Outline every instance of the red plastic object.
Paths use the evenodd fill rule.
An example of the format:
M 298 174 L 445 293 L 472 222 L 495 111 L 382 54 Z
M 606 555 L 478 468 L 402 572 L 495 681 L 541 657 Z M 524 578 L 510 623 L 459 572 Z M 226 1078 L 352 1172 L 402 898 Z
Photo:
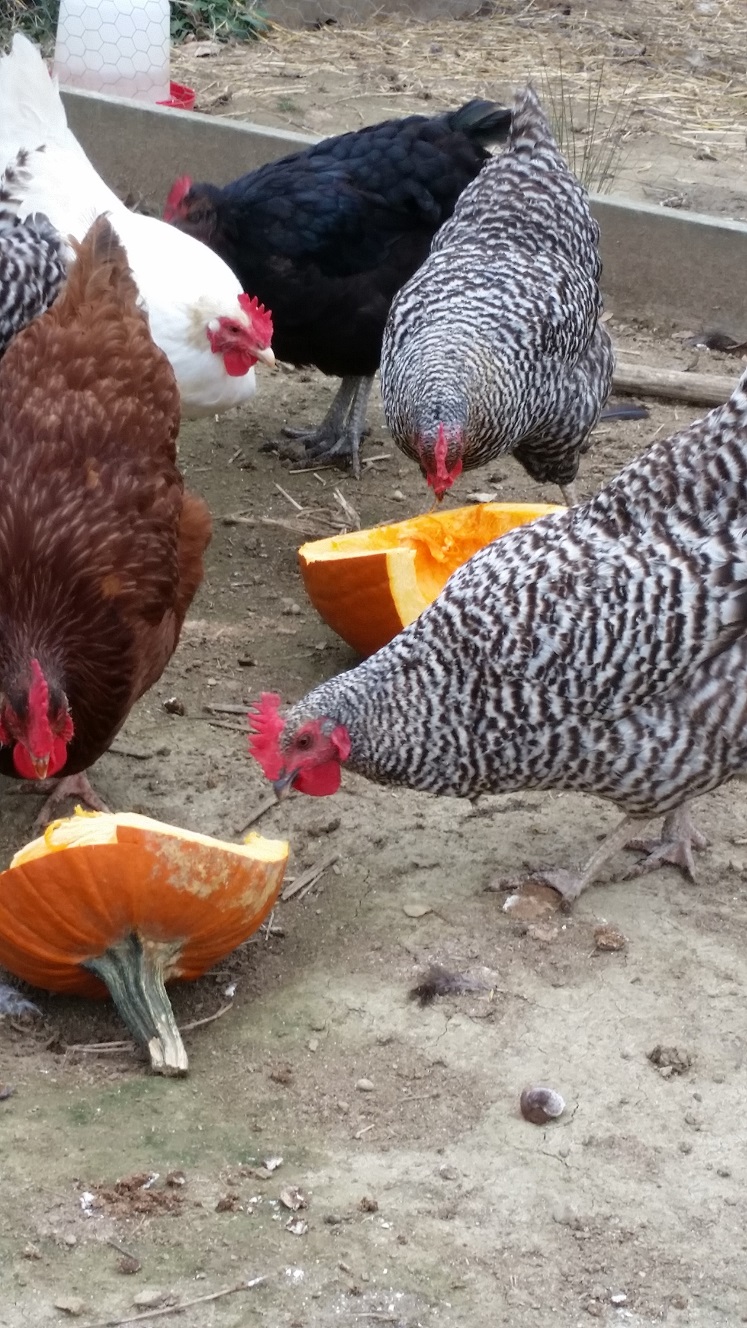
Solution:
M 184 85 L 170 81 L 170 98 L 157 104 L 172 108 L 186 110 L 193 110 L 196 99 L 196 95 L 194 90 Z

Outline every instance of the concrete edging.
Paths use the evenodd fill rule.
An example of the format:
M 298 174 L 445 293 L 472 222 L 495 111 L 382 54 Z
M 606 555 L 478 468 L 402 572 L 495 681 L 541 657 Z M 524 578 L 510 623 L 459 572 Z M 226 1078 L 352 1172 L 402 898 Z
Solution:
M 747 224 L 649 205 L 611 196 L 594 197 L 591 204 L 601 227 L 605 299 L 621 320 L 633 319 L 664 330 L 718 328 L 740 340 L 747 337 Z M 75 91 L 63 92 L 71 128 L 106 181 L 123 197 L 131 192 L 160 207 L 172 182 L 180 173 L 219 184 L 317 141 L 313 136 L 165 108 L 141 106 L 122 99 Z

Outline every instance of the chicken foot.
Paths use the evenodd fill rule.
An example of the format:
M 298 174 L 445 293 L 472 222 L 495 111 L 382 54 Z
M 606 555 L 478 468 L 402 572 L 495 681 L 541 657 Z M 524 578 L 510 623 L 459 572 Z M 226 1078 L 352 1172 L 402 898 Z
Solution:
M 631 839 L 625 847 L 630 850 L 644 852 L 647 856 L 627 873 L 625 879 L 634 879 L 666 865 L 677 866 L 689 881 L 694 882 L 696 878 L 694 852 L 704 850 L 710 841 L 694 826 L 688 803 L 665 816 L 660 837 L 651 839 Z
M 360 446 L 363 434 L 369 397 L 374 378 L 349 376 L 342 379 L 337 393 L 328 412 L 316 430 L 307 430 L 287 428 L 283 430 L 285 435 L 302 443 L 309 458 L 315 461 L 336 461 L 349 458 L 354 478 L 360 478 Z
M 26 783 L 22 787 L 24 792 L 35 793 L 49 793 L 32 825 L 35 831 L 43 831 L 59 813 L 59 805 L 66 799 L 73 798 L 87 810 L 106 812 L 110 810 L 92 787 L 85 771 L 74 775 Z
M 601 870 L 613 855 L 623 848 L 646 852 L 648 856 L 625 874 L 623 880 L 634 879 L 665 865 L 677 865 L 689 880 L 694 880 L 693 849 L 700 850 L 707 846 L 708 841 L 694 826 L 687 802 L 665 816 L 660 839 L 639 839 L 635 833 L 652 818 L 628 816 L 606 837 L 581 869 L 576 872 L 563 869 L 541 869 L 530 874 L 530 881 L 552 887 L 570 904 L 598 879 Z

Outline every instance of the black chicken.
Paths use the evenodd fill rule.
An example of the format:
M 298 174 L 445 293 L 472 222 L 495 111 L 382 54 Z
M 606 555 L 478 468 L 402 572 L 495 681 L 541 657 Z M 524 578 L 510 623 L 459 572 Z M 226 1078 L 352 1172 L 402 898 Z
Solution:
M 507 138 L 511 121 L 510 110 L 477 98 L 457 110 L 431 118 L 417 115 L 378 124 L 324 140 L 301 152 L 270 163 L 222 188 L 182 178 L 175 183 L 167 201 L 164 218 L 210 246 L 229 264 L 245 288 L 272 310 L 275 356 L 297 365 L 312 365 L 343 380 L 331 408 L 317 430 L 287 431 L 303 441 L 311 458 L 350 458 L 355 475 L 359 473 L 359 449 L 373 376 L 379 365 L 384 327 L 392 298 L 426 258 L 435 232 L 451 214 L 461 192 L 475 178 L 490 155 L 486 146 Z

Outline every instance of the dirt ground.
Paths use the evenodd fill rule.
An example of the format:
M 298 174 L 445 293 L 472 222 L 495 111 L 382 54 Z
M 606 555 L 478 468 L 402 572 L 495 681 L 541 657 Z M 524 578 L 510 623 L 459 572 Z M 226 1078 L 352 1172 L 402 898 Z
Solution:
M 192 1073 L 180 1083 L 149 1077 L 138 1053 L 93 1046 L 123 1035 L 110 1007 L 36 993 L 41 1020 L 0 1022 L 0 1081 L 16 1090 L 0 1103 L 0 1328 L 124 1322 L 263 1276 L 261 1285 L 187 1308 L 177 1318 L 187 1328 L 368 1328 L 581 1328 L 591 1321 L 634 1328 L 660 1324 L 723 1328 L 747 1321 L 747 1174 L 745 984 L 747 800 L 737 785 L 706 798 L 697 813 L 711 841 L 694 887 L 670 870 L 624 884 L 625 859 L 568 914 L 517 922 L 484 887 L 494 876 L 549 862 L 573 865 L 615 824 L 616 812 L 593 798 L 530 793 L 466 803 L 377 788 L 349 774 L 332 800 L 295 797 L 262 817 L 262 832 L 291 838 L 290 875 L 338 854 L 307 896 L 279 906 L 270 926 L 201 981 L 172 992 L 179 1024 L 205 1019 L 231 1002 L 223 1017 L 185 1034 Z M 290 701 L 355 660 L 306 602 L 294 557 L 307 523 L 321 532 L 338 487 L 366 525 L 411 514 L 429 505 L 421 480 L 388 439 L 378 399 L 371 406 L 366 472 L 360 484 L 334 470 L 304 473 L 258 448 L 286 423 L 318 419 L 334 387 L 315 372 L 262 373 L 256 401 L 240 414 L 182 428 L 181 451 L 187 481 L 208 499 L 216 522 L 207 575 L 172 664 L 93 773 L 107 803 L 231 839 L 268 790 L 248 757 L 241 716 L 215 708 L 247 703 L 269 687 Z M 589 494 L 656 435 L 671 432 L 699 412 L 655 405 L 647 422 L 604 425 L 582 469 L 580 491 Z M 610 325 L 622 348 L 645 363 L 737 374 L 738 363 L 617 325 Z M 453 501 L 488 490 L 501 498 L 557 500 L 508 460 L 463 478 Z M 28 837 L 39 799 L 3 785 L 2 862 Z M 420 1007 L 407 993 L 432 962 L 467 974 L 475 989 Z M 549 1084 L 567 1099 L 561 1120 L 540 1128 L 520 1118 L 518 1096 L 526 1084 Z M 623 932 L 623 950 L 600 952 L 593 933 L 603 921 Z M 296 1186 L 307 1201 L 297 1212 L 283 1205 Z M 167 714 L 163 702 L 176 695 L 185 715 Z

